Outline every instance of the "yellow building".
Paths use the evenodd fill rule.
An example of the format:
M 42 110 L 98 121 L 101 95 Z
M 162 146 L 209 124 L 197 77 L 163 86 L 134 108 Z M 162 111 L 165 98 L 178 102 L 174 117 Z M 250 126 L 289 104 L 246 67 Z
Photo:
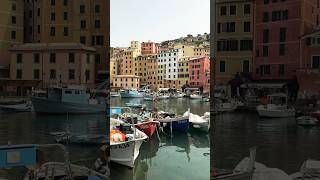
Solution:
M 165 65 L 166 66 L 165 64 L 161 64 L 157 63 L 157 86 L 158 90 L 160 88 L 164 88 L 165 86 L 165 75 L 166 69 Z
M 142 48 L 141 47 L 141 43 L 138 41 L 131 41 L 130 43 L 130 47 L 136 56 L 141 55 Z
M 194 47 L 190 45 L 179 43 L 178 43 L 174 45 L 174 49 L 182 49 L 183 56 L 186 57 L 190 57 L 194 56 Z
M 135 75 L 140 77 L 140 85 L 143 86 L 147 85 L 148 73 L 147 75 L 148 70 L 147 72 L 148 66 L 147 67 L 148 59 L 149 56 L 145 55 L 141 55 L 136 57 L 135 57 L 134 61 L 135 71 Z
M 158 69 L 157 61 L 157 57 L 158 55 L 156 54 L 154 55 L 149 55 L 147 61 L 147 83 L 150 88 L 150 89 L 155 90 L 157 90 L 157 67 Z
M 187 84 L 189 84 L 189 65 L 188 63 L 191 58 L 192 57 L 183 57 L 182 59 L 181 57 L 178 63 L 178 89 L 181 89 L 181 87 Z
M 95 60 L 97 69 L 96 74 L 100 70 L 105 71 L 107 66 L 109 63 L 108 54 L 109 42 L 109 1 L 103 0 L 83 0 L 79 1 L 63 0 L 29 0 L 25 2 L 26 25 L 25 32 L 25 41 L 28 42 L 51 43 L 61 43 L 65 42 L 70 43 L 81 43 L 87 46 L 93 46 L 96 50 Z
M 215 67 L 216 77 L 216 84 L 227 84 L 230 80 L 234 78 L 237 73 L 248 73 L 252 72 L 252 60 L 253 38 L 253 9 L 254 11 L 252 0 L 235 0 L 231 1 L 227 0 L 216 0 L 216 24 L 217 30 L 214 36 L 215 37 L 216 59 Z
M 194 48 L 194 52 L 193 56 L 196 57 L 201 57 L 206 56 L 210 57 L 210 46 L 200 45 L 195 47 Z
M 21 43 L 23 42 L 23 38 L 24 18 L 23 19 L 24 11 L 24 6 L 23 1 L 3 0 L 1 0 L 0 13 L 0 77 L 1 79 L 5 78 L 9 78 L 9 74 L 10 54 L 8 48 L 13 44 L 17 43 Z
M 118 64 L 117 66 L 118 63 L 115 58 L 111 58 L 110 61 L 110 72 L 109 70 L 110 76 L 110 80 L 112 80 L 115 75 L 118 75 Z
M 135 75 L 135 71 L 134 60 L 133 52 L 134 51 L 126 49 L 128 50 L 124 50 L 123 57 L 123 59 L 121 63 L 121 74 L 124 75 Z
M 139 89 L 140 87 L 140 78 L 139 76 L 131 75 L 116 75 L 113 77 L 112 84 L 112 89 L 123 89 L 127 88 L 134 89 Z

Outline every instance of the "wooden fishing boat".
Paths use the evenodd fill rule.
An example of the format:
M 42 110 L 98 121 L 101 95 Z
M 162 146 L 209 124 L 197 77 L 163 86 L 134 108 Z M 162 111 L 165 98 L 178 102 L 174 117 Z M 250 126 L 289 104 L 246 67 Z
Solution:
M 118 119 L 111 118 L 110 121 L 110 153 L 111 155 L 110 160 L 116 163 L 132 168 L 134 167 L 134 163 L 139 154 L 139 151 L 142 144 L 148 137 L 147 135 L 133 126 L 129 125 Z
M 166 128 L 177 131 L 186 133 L 189 129 L 189 116 L 181 116 L 175 115 L 171 113 L 164 112 L 160 112 L 158 113 L 160 117 L 159 116 L 156 120 L 160 122 L 160 125 Z

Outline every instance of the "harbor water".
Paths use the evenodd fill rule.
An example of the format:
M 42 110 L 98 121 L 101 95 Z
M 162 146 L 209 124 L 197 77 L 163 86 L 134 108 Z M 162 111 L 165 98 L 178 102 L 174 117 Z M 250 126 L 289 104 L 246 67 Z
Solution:
M 111 179 L 120 180 L 152 180 L 175 179 L 175 180 L 192 179 L 205 180 L 210 178 L 210 152 L 209 137 L 208 133 L 201 132 L 196 130 L 189 130 L 189 133 L 182 133 L 174 132 L 172 137 L 170 136 L 170 132 L 159 132 L 160 140 L 155 133 L 148 141 L 143 143 L 140 149 L 140 153 L 135 163 L 135 167 L 132 169 L 113 163 L 111 165 Z M 190 108 L 190 113 L 201 115 L 209 111 L 209 103 L 198 100 L 192 100 L 185 98 L 162 100 L 153 103 L 149 101 L 144 101 L 143 98 L 123 98 L 115 97 L 110 99 L 110 106 L 125 106 L 125 103 L 136 103 L 145 104 L 148 110 L 149 108 L 156 107 L 158 111 L 164 111 L 173 112 L 177 114 L 182 114 Z
M 75 134 L 99 134 L 106 133 L 106 120 L 104 114 L 92 115 L 37 115 L 33 113 L 6 113 L 0 112 L 0 145 L 5 145 L 9 143 L 14 144 L 49 144 L 55 143 L 54 138 L 49 134 L 50 132 L 65 131 L 67 130 Z M 80 165 L 84 165 L 91 168 L 99 153 L 99 146 L 83 145 L 66 145 L 70 155 L 71 162 Z M 9 170 L 0 170 L 0 179 L 19 180 L 22 178 L 26 172 L 26 168 L 16 168 Z M 49 153 L 51 157 L 64 157 L 57 153 L 55 149 L 48 149 Z M 62 161 L 63 159 L 58 158 L 57 161 Z
M 249 148 L 253 146 L 257 146 L 257 152 L 256 161 L 264 164 L 269 167 L 278 168 L 283 170 L 289 174 L 299 171 L 301 164 L 307 159 L 313 159 L 320 160 L 320 146 L 319 142 L 320 138 L 320 126 L 310 127 L 303 127 L 296 124 L 295 118 L 260 118 L 256 112 L 234 112 L 230 113 L 220 114 L 215 117 L 215 130 L 213 139 L 214 143 L 213 163 L 216 168 L 233 169 L 244 157 L 248 157 L 249 153 Z

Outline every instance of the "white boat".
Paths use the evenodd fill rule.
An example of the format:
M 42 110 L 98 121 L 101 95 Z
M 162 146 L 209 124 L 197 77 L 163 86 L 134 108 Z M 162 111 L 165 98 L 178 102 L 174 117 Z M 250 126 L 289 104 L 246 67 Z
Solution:
M 145 94 L 144 99 L 146 101 L 154 101 L 156 98 L 157 97 L 153 94 Z
M 116 92 L 110 92 L 110 97 L 119 97 L 120 95 L 120 93 Z
M 104 100 L 99 100 L 94 98 L 90 98 L 90 95 L 83 86 L 53 86 L 48 89 L 47 97 L 33 97 L 31 98 L 35 113 L 41 113 L 64 114 L 68 113 L 73 114 L 79 114 L 88 113 L 86 114 L 95 113 L 102 113 L 106 111 L 106 105 Z
M 161 94 L 157 96 L 157 99 L 161 100 L 162 99 L 169 99 L 170 97 L 170 95 L 166 94 Z
M 198 129 L 205 132 L 208 132 L 210 128 L 210 112 L 209 112 L 204 113 L 204 115 L 200 117 L 199 115 L 193 114 L 188 111 L 183 115 L 185 116 L 189 115 L 189 121 L 192 125 L 193 128 Z
M 195 92 L 190 95 L 190 99 L 202 99 L 202 95 L 201 95 L 200 91 L 197 91 Z
M 136 128 L 135 128 L 130 125 L 130 129 L 129 130 L 134 132 L 125 135 L 126 137 L 124 141 L 117 139 L 119 135 L 122 135 L 120 133 L 116 134 L 115 132 L 118 127 L 119 127 L 121 123 L 123 126 L 124 122 L 122 121 L 117 119 L 111 118 L 110 121 L 110 131 L 111 135 L 110 140 L 110 160 L 116 163 L 132 168 L 134 167 L 134 163 L 139 154 L 141 144 L 149 137 L 146 134 Z
M 137 91 L 139 90 L 133 89 L 122 89 L 124 90 L 120 90 L 120 94 L 121 98 L 142 98 L 144 97 L 144 93 L 142 92 Z
M 27 103 L 20 104 L 8 105 L 0 105 L 0 110 L 4 111 L 5 112 L 30 112 L 32 108 L 31 102 L 27 102 Z
M 237 107 L 237 105 L 233 100 L 225 98 L 218 98 L 220 99 L 216 99 L 216 101 L 214 109 L 218 112 L 229 112 L 234 111 Z
M 266 101 L 268 101 L 269 102 L 264 102 L 264 104 L 258 105 L 256 109 L 260 117 L 278 118 L 285 117 L 294 117 L 295 115 L 295 109 L 292 107 L 290 107 L 286 104 L 288 104 L 288 100 L 287 95 L 280 93 L 276 94 L 274 94 L 268 95 Z
M 320 161 L 308 159 L 309 160 L 304 161 L 302 165 L 301 166 L 300 171 L 292 174 L 289 176 L 294 180 L 306 179 L 311 180 L 320 180 Z
M 311 116 L 300 116 L 302 117 L 297 117 L 297 124 L 303 126 L 314 126 L 318 124 L 318 122 L 317 118 L 315 118 Z

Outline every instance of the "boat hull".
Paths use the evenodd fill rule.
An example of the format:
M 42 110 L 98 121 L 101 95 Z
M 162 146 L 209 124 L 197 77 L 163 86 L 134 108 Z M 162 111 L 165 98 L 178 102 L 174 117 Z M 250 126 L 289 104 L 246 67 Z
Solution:
M 157 127 L 158 122 L 152 121 L 150 122 L 141 123 L 136 125 L 135 125 L 139 130 L 143 132 L 149 137 L 151 137 L 154 133 Z
M 120 92 L 120 97 L 123 98 L 142 98 L 145 96 L 141 93 L 132 93 L 128 92 L 130 93 L 124 92 Z
M 262 105 L 260 105 L 257 107 L 257 111 L 260 117 L 277 118 L 289 117 L 293 117 L 295 116 L 295 112 L 294 109 L 269 109 Z
M 186 118 L 182 118 L 176 119 L 172 118 L 161 120 L 159 120 L 159 122 L 166 123 L 165 127 L 168 129 L 170 129 L 171 127 L 172 126 L 172 129 L 172 130 L 184 133 L 188 132 L 189 128 L 189 119 L 187 116 Z M 172 123 L 172 125 L 170 124 Z
M 140 148 L 143 142 L 143 138 L 139 140 L 131 141 L 118 144 L 115 144 L 111 145 L 110 152 L 110 160 L 116 163 L 132 168 L 134 167 L 134 163 L 139 154 Z
M 50 100 L 43 98 L 33 97 L 32 100 L 31 98 L 35 113 L 55 114 L 67 114 L 65 113 L 74 114 L 85 114 L 104 113 L 106 110 L 106 105 L 104 104 L 83 104 L 77 103 L 65 102 Z

